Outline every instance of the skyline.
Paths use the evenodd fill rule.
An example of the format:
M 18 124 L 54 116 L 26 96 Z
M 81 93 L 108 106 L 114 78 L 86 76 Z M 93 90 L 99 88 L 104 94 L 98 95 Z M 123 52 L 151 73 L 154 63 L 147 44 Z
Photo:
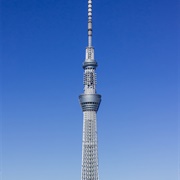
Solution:
M 81 173 L 81 148 L 82 126 L 82 113 L 78 101 L 78 96 L 83 90 L 82 78 L 83 70 L 81 66 L 84 59 L 87 42 L 87 2 L 82 0 L 77 1 L 55 0 L 2 0 L 1 6 L 2 12 L 2 87 L 3 147 L 3 180 L 40 180 L 59 179 L 63 180 L 80 179 Z M 176 1 L 165 1 L 157 0 L 147 1 L 139 0 L 138 2 L 130 1 L 107 0 L 99 1 L 93 0 L 93 43 L 95 50 L 95 56 L 99 66 L 97 70 L 98 76 L 97 92 L 102 94 L 103 100 L 98 113 L 99 169 L 100 179 L 107 180 L 112 179 L 137 180 L 168 180 L 177 179 L 178 134 L 177 130 L 178 122 L 178 104 L 177 100 L 178 92 L 178 14 L 178 6 Z

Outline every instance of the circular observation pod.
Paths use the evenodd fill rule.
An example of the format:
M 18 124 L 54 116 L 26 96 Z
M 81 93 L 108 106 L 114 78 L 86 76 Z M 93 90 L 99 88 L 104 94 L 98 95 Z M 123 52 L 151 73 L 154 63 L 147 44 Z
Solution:
M 97 62 L 95 61 L 84 61 L 83 66 L 84 69 L 88 66 L 95 68 L 98 66 Z
M 101 95 L 97 94 L 81 94 L 79 97 L 80 103 L 83 111 L 98 111 L 99 106 L 101 101 Z

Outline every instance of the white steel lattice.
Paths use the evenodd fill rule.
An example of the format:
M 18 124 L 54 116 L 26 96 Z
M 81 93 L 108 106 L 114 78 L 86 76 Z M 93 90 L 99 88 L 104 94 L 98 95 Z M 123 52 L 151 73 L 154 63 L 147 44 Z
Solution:
M 84 85 L 85 85 L 84 89 L 84 93 L 87 94 L 94 94 L 96 92 L 95 87 L 96 89 L 95 85 L 96 87 L 96 76 L 95 69 L 93 68 L 86 68 L 84 74 Z
M 84 72 L 84 78 L 83 82 L 84 86 L 84 93 L 79 96 L 79 98 L 83 113 L 83 133 L 82 154 L 82 159 L 81 180 L 99 180 L 98 175 L 98 151 L 97 130 L 97 121 L 96 116 L 101 100 L 101 96 L 100 94 L 96 94 L 96 73 L 97 63 L 94 58 L 94 49 L 92 45 L 92 0 L 88 0 L 88 46 L 86 49 L 86 53 L 85 60 L 83 64 Z
M 98 152 L 97 133 L 97 127 L 96 116 L 96 112 L 94 111 L 87 111 L 83 112 L 83 133 L 82 160 L 82 180 L 98 180 Z

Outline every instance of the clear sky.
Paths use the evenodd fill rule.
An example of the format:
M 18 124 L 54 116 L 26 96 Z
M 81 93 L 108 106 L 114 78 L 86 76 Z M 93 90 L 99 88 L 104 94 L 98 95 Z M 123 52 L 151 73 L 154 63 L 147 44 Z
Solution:
M 82 112 L 77 97 L 83 92 L 83 74 L 82 63 L 85 57 L 85 49 L 87 45 L 87 0 L 1 0 L 2 20 L 2 61 L 1 65 L 2 75 L 2 91 L 3 143 L 3 171 L 2 180 L 80 180 L 81 171 Z M 98 114 L 99 165 L 100 180 L 178 180 L 178 134 L 177 125 L 178 103 L 177 99 L 178 87 L 178 8 L 176 0 L 93 0 L 93 44 L 95 48 L 95 58 L 98 62 L 97 75 L 98 81 L 97 92 L 102 94 L 102 102 Z

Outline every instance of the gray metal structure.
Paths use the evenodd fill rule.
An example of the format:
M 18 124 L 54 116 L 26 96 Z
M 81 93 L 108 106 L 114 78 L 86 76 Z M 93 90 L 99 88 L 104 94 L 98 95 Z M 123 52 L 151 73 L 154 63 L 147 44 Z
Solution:
M 85 60 L 83 64 L 84 72 L 84 93 L 79 96 L 79 98 L 83 113 L 83 131 L 82 152 L 82 163 L 81 176 L 81 180 L 97 180 L 99 179 L 98 170 L 98 151 L 97 130 L 97 120 L 96 116 L 101 100 L 101 95 L 97 94 L 96 91 L 96 72 L 95 72 L 97 65 L 97 63 L 94 58 L 94 49 L 92 45 L 92 0 L 88 0 L 88 46 L 86 49 L 86 56 Z

